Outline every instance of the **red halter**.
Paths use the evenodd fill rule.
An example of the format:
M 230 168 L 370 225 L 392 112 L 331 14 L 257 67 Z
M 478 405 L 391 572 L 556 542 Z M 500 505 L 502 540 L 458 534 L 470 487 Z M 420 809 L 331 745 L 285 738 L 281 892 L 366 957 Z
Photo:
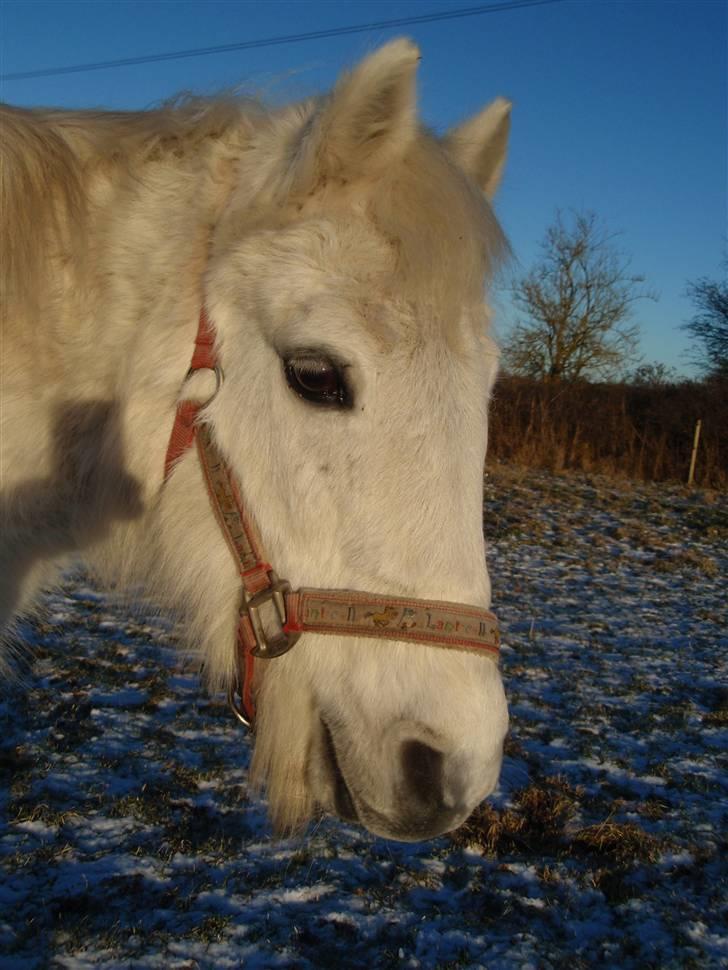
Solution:
M 349 590 L 303 589 L 293 592 L 286 580 L 280 580 L 267 561 L 255 525 L 245 509 L 235 477 L 215 443 L 210 425 L 198 419 L 207 402 L 181 401 L 178 405 L 166 456 L 164 480 L 168 479 L 175 464 L 195 442 L 210 501 L 223 535 L 238 566 L 241 582 L 241 599 L 237 637 L 238 683 L 229 689 L 229 703 L 240 720 L 250 726 L 256 716 L 252 690 L 254 657 L 267 659 L 283 655 L 306 632 L 405 641 L 467 651 L 482 651 L 497 661 L 499 646 L 497 619 L 490 611 L 469 605 L 375 594 Z M 203 307 L 188 375 L 205 368 L 216 372 L 219 387 L 223 376 L 214 349 L 214 336 Z M 271 636 L 266 632 L 272 618 L 279 631 Z

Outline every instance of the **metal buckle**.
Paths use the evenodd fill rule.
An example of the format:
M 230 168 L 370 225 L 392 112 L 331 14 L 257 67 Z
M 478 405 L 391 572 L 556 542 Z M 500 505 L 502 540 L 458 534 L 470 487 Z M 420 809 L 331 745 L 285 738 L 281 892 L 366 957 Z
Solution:
M 270 659 L 283 655 L 293 647 L 300 637 L 300 632 L 290 632 L 283 630 L 286 620 L 286 610 L 285 595 L 291 588 L 287 581 L 279 579 L 276 573 L 272 570 L 268 573 L 271 585 L 243 602 L 243 608 L 248 614 L 256 642 L 256 647 L 251 650 L 251 656 L 261 659 Z M 261 608 L 270 602 L 274 605 L 281 628 L 280 633 L 271 638 L 266 634 L 260 612 Z

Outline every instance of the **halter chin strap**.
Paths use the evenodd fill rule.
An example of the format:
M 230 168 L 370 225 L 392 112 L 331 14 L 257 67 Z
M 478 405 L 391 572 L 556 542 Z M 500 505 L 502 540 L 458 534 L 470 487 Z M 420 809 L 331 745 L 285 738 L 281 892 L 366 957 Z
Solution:
M 361 591 L 302 588 L 292 592 L 289 583 L 279 578 L 267 561 L 255 525 L 245 509 L 235 477 L 215 443 L 210 426 L 197 418 L 208 402 L 182 401 L 178 405 L 165 461 L 165 483 L 178 459 L 195 443 L 214 515 L 238 568 L 241 582 L 241 597 L 237 636 L 237 683 L 228 691 L 229 702 L 237 717 L 247 725 L 254 723 L 255 711 L 252 689 L 254 658 L 270 659 L 288 652 L 304 632 L 357 637 L 369 637 L 426 644 L 442 648 L 483 652 L 497 661 L 499 650 L 498 620 L 490 611 L 464 604 L 375 594 Z M 215 372 L 219 388 L 223 376 L 214 351 L 214 336 L 203 307 L 188 377 L 198 370 L 208 369 Z

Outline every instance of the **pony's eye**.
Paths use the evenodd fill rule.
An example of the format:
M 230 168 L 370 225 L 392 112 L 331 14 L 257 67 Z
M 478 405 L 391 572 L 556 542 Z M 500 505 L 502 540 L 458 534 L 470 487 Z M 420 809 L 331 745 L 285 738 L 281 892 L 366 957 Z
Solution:
M 285 375 L 289 387 L 303 399 L 316 404 L 333 407 L 348 408 L 352 403 L 350 393 L 339 366 L 327 357 L 311 354 L 303 354 L 298 356 L 286 358 L 284 362 Z

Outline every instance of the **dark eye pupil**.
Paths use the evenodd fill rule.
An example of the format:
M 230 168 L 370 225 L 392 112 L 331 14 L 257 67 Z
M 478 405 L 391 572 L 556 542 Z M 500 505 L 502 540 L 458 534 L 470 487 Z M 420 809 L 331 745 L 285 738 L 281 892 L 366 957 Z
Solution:
M 326 357 L 302 356 L 285 360 L 285 373 L 288 384 L 299 396 L 310 402 L 332 406 L 344 407 L 350 404 L 347 386 L 338 367 Z

